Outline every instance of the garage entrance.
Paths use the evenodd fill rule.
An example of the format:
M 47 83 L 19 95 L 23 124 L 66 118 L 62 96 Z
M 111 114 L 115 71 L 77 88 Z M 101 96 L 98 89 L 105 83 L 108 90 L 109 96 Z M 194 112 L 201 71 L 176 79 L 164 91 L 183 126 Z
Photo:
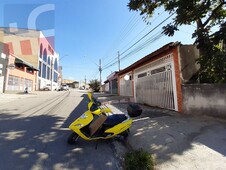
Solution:
M 176 89 L 176 85 L 174 69 L 173 56 L 172 54 L 171 54 L 164 57 L 163 57 L 135 70 L 135 101 L 139 103 L 147 104 L 151 106 L 155 106 L 163 108 L 165 108 L 178 111 L 177 98 Z

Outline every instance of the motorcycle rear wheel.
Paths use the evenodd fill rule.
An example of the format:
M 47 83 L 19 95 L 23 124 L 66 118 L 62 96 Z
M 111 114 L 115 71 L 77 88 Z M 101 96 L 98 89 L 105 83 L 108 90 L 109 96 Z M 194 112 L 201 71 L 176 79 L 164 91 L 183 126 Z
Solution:
M 67 140 L 67 143 L 70 144 L 75 144 L 77 141 L 79 137 L 77 133 L 73 132 L 74 133 L 71 133 Z

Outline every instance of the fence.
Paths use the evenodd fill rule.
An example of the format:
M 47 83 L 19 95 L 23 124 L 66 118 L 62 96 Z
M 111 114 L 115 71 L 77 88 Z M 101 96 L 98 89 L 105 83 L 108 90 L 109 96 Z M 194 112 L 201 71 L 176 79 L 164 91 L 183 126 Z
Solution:
M 203 114 L 216 117 L 226 118 L 226 84 L 200 84 L 198 85 L 182 85 L 183 103 L 183 113 L 188 114 L 192 114 L 199 115 Z

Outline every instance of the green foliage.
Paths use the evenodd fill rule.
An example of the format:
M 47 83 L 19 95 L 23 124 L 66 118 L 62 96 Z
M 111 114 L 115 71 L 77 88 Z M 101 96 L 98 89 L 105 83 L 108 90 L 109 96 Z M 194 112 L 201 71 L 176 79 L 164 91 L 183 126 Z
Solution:
M 220 51 L 220 50 L 215 48 L 215 52 L 208 54 L 204 55 L 206 56 L 202 56 L 198 59 L 198 63 L 202 66 L 201 67 L 198 74 L 199 75 L 198 78 L 201 83 L 225 83 L 226 81 L 226 52 Z
M 126 153 L 125 158 L 125 169 L 128 170 L 154 170 L 154 161 L 151 155 L 152 154 L 150 154 L 142 149 L 138 150 L 134 150 L 130 152 Z
M 90 81 L 89 85 L 91 89 L 95 92 L 99 92 L 100 90 L 100 82 L 96 79 L 94 80 L 90 80 Z
M 140 11 L 140 15 L 144 15 L 147 17 L 151 17 L 156 9 L 162 6 L 171 14 L 175 14 L 172 23 L 169 24 L 163 27 L 163 33 L 169 36 L 173 36 L 175 32 L 179 30 L 177 26 L 184 25 L 190 25 L 196 24 L 197 28 L 191 37 L 196 38 L 194 43 L 200 51 L 200 59 L 197 61 L 200 65 L 200 69 L 198 74 L 198 78 L 200 82 L 207 83 L 212 82 L 216 83 L 217 82 L 221 83 L 222 82 L 226 83 L 225 76 L 225 53 L 220 51 L 215 48 L 217 44 L 221 41 L 226 42 L 226 0 L 191 0 L 193 1 L 185 0 L 146 0 L 129 0 L 128 6 L 130 10 Z M 218 31 L 212 32 L 214 27 L 216 26 L 220 27 Z

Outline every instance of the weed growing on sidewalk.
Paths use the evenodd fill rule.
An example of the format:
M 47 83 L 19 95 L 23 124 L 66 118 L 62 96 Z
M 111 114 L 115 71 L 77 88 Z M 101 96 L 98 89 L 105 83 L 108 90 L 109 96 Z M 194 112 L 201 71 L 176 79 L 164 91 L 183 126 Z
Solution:
M 136 170 L 140 169 L 145 170 L 154 170 L 154 161 L 150 153 L 147 152 L 142 149 L 138 149 L 140 150 L 134 150 L 129 152 L 125 154 L 125 169 L 128 170 Z

